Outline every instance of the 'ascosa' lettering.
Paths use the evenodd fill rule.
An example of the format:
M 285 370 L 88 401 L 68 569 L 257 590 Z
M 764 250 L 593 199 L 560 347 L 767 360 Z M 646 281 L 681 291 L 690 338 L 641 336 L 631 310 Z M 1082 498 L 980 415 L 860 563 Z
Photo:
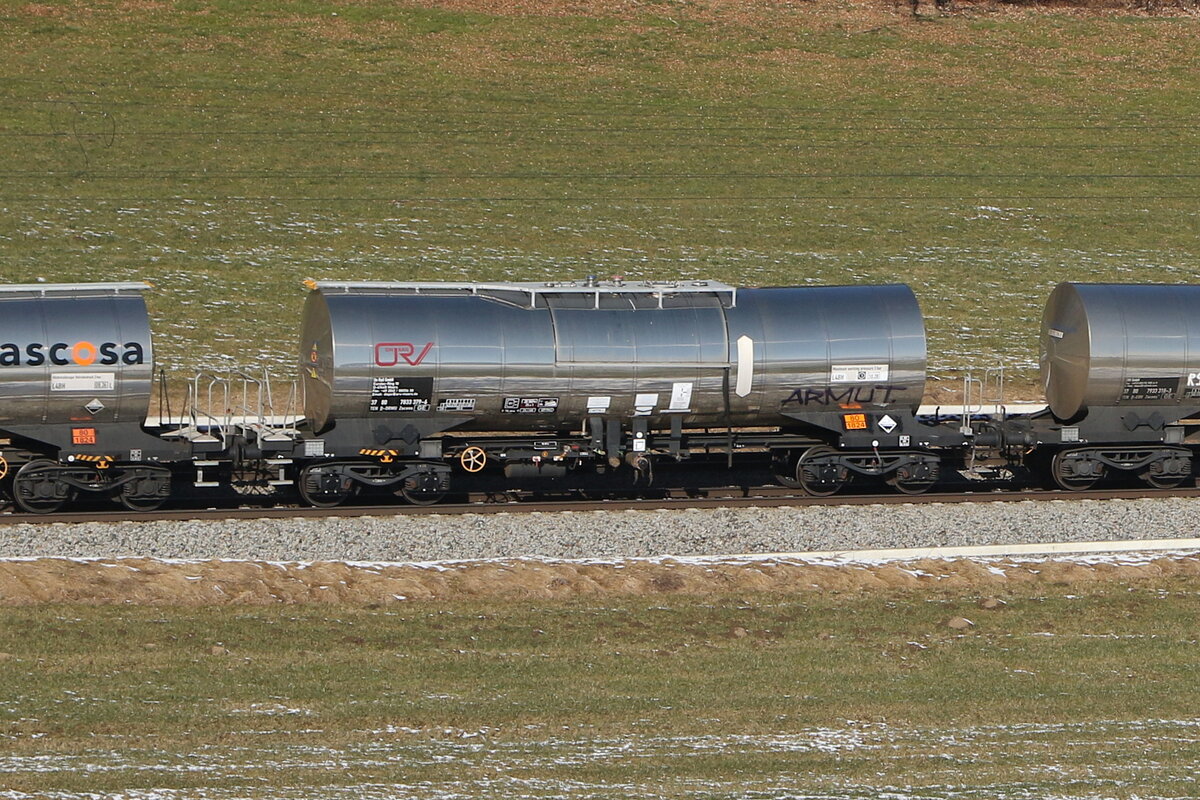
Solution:
M 145 355 L 143 346 L 137 342 L 128 342 L 122 345 L 112 342 L 104 342 L 98 345 L 82 340 L 73 344 L 60 342 L 49 345 L 35 342 L 22 346 L 12 342 L 0 344 L 0 367 L 37 366 L 48 364 L 55 366 L 81 365 L 88 366 L 95 364 L 109 366 L 118 364 L 135 365 L 144 363 Z

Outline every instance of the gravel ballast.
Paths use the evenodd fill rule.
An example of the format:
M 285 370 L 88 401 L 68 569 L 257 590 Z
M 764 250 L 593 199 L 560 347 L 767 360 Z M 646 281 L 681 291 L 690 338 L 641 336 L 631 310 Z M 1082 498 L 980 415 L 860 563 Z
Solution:
M 1195 536 L 1196 499 L 1163 499 L 800 507 L 796 508 L 528 513 L 359 517 L 343 518 L 0 525 L 0 558 L 58 557 L 73 558 L 150 557 L 168 559 L 230 559 L 268 561 L 327 561 L 414 562 L 530 557 L 557 559 L 606 559 L 925 547 L 1182 538 Z

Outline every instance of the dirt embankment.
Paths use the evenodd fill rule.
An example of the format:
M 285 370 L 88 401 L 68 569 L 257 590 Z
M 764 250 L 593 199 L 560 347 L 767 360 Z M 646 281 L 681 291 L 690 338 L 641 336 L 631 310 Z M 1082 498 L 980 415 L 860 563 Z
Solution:
M 527 560 L 470 562 L 441 565 L 359 565 L 334 562 L 287 564 L 242 561 L 167 562 L 140 558 L 91 560 L 45 559 L 0 562 L 0 605 L 55 603 L 169 605 L 173 606 L 298 604 L 309 603 L 368 605 L 399 602 L 480 599 L 564 599 L 574 597 L 719 594 L 755 592 L 780 593 L 922 589 L 947 589 L 969 593 L 1001 591 L 1007 585 L 1036 583 L 1061 584 L 1115 580 L 1125 582 L 1200 575 L 1200 557 L 1169 556 L 1143 562 L 1022 561 L 924 560 L 880 565 L 773 562 L 630 561 L 615 563 L 551 562 Z

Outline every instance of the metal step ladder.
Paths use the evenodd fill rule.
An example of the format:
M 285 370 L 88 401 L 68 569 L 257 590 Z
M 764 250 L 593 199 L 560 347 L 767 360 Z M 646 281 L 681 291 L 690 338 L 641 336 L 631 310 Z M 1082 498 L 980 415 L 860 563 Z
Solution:
M 269 372 L 264 369 L 260 378 L 240 371 L 231 373 L 229 379 L 233 388 L 233 402 L 230 408 L 229 423 L 244 441 L 257 443 L 262 453 L 291 451 L 301 435 L 297 427 L 299 420 L 297 413 L 298 390 L 296 381 L 290 381 L 287 398 L 277 411 L 274 400 L 273 383 Z
M 277 413 L 269 371 L 264 369 L 260 377 L 236 370 L 224 374 L 198 372 L 188 380 L 185 405 L 177 427 L 163 432 L 162 438 L 186 441 L 191 444 L 196 475 L 193 484 L 197 487 L 218 487 L 220 483 L 211 479 L 211 469 L 234 464 L 240 451 L 235 445 L 242 444 L 256 445 L 263 455 L 262 461 L 276 476 L 266 482 L 273 486 L 284 486 L 293 483 L 286 476 L 287 468 L 292 464 L 291 453 L 301 434 L 298 428 L 298 384 L 290 381 L 287 397 Z

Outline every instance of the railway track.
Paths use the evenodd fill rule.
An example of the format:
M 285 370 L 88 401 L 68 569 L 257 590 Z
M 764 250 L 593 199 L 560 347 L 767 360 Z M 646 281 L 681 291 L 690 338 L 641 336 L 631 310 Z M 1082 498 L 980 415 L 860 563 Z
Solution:
M 1200 488 L 1178 488 L 1168 491 L 1148 487 L 1075 491 L 1047 490 L 986 490 L 970 492 L 947 492 L 916 495 L 892 494 L 850 494 L 827 497 L 813 497 L 798 493 L 794 488 L 760 487 L 708 489 L 696 496 L 674 491 L 655 497 L 613 497 L 602 499 L 557 498 L 501 495 L 471 495 L 458 502 L 424 506 L 377 503 L 342 506 L 328 509 L 294 506 L 223 505 L 219 506 L 194 505 L 143 513 L 100 507 L 50 514 L 25 514 L 9 509 L 0 513 L 0 525 L 138 522 L 198 520 L 306 518 L 336 518 L 378 516 L 462 515 L 613 511 L 646 511 L 727 508 L 752 508 L 959 503 L 1006 503 L 1028 501 L 1063 501 L 1200 497 Z

